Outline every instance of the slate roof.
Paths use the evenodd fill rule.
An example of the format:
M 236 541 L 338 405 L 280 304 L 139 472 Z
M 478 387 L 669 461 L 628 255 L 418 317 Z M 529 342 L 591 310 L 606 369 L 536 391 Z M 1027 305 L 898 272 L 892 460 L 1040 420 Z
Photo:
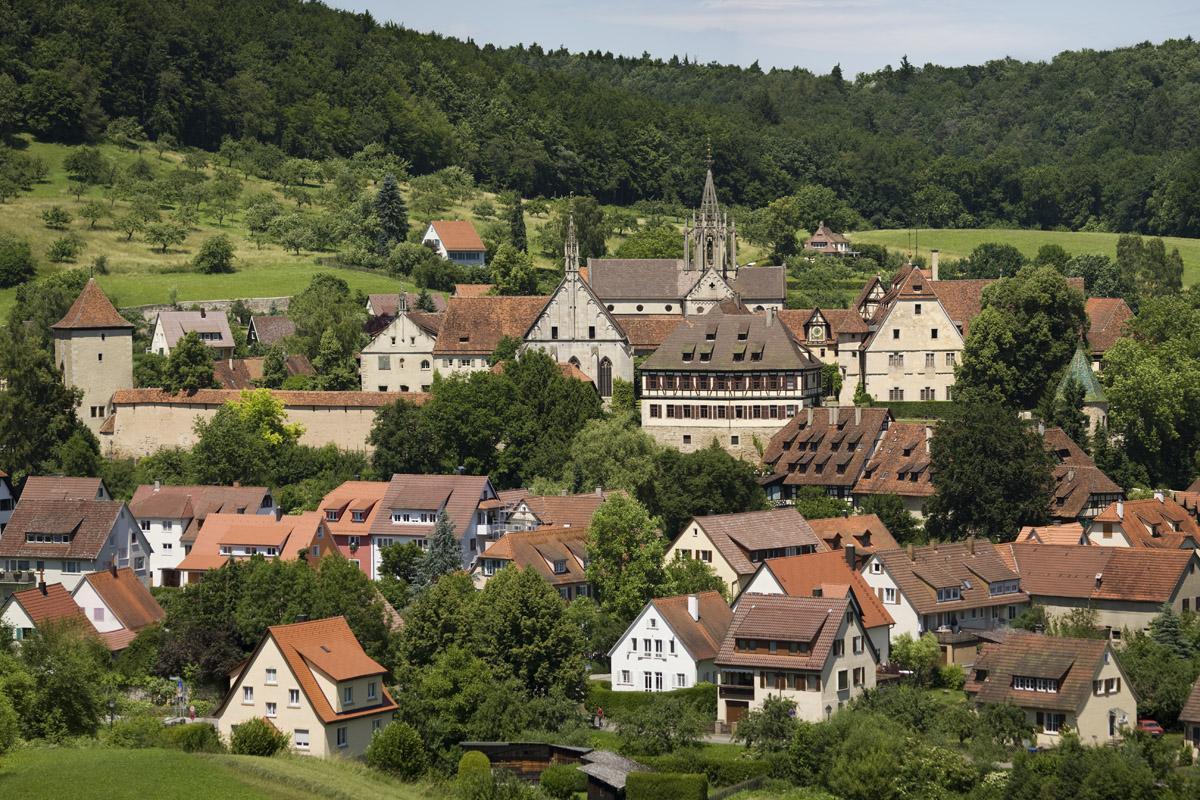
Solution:
M 131 568 L 125 568 L 104 570 L 84 575 L 80 586 L 86 583 L 92 588 L 125 629 L 135 633 L 152 624 L 162 621 L 166 616 L 164 611 L 147 588 L 138 578 Z
M 216 340 L 204 340 L 204 344 L 216 348 L 234 348 L 235 344 L 226 314 L 218 311 L 211 312 L 203 311 L 161 311 L 156 321 L 156 328 L 161 325 L 168 348 L 173 348 L 184 335 L 190 332 L 218 334 L 220 338 Z
M 819 590 L 822 597 L 845 597 L 847 592 L 851 592 L 861 609 L 864 627 L 871 628 L 894 624 L 894 620 L 875 593 L 857 570 L 851 568 L 843 552 L 835 551 L 769 559 L 760 566 L 760 570 L 769 570 L 788 596 L 797 597 L 813 597 L 815 591 Z
M 764 452 L 763 461 L 775 471 L 767 482 L 781 481 L 786 485 L 851 487 L 855 485 L 881 433 L 892 420 L 888 408 L 842 408 L 831 406 L 824 408 L 810 408 L 802 410 L 784 425 L 770 440 Z
M 610 751 L 602 750 L 593 750 L 583 756 L 584 763 L 578 767 L 579 771 L 595 779 L 600 783 L 619 791 L 623 794 L 629 773 L 650 771 L 647 767 Z
M 138 486 L 129 504 L 130 511 L 137 519 L 179 519 L 188 521 L 180 539 L 184 544 L 194 541 L 201 526 L 209 514 L 230 514 L 243 513 L 255 516 L 270 493 L 268 488 L 259 486 L 221 486 L 199 485 L 161 486 L 156 490 L 150 483 Z
M 1048 525 L 1026 526 L 1021 528 L 1015 540 L 1016 543 L 1026 543 L 1072 545 L 1087 544 L 1084 534 L 1082 524 L 1075 522 Z
M 255 382 L 262 379 L 265 357 L 251 357 L 242 359 L 216 359 L 213 363 L 213 377 L 222 389 L 236 389 L 241 390 L 258 388 Z M 300 354 L 285 356 L 285 368 L 288 375 L 313 375 L 315 371 L 306 355 Z
M 935 493 L 930 471 L 930 456 L 926 449 L 927 430 L 925 425 L 912 423 L 891 423 L 881 442 L 866 465 L 862 475 L 854 485 L 854 494 L 896 494 L 902 496 L 928 497 Z
M 853 600 L 843 597 L 793 597 L 781 595 L 745 594 L 741 598 L 715 662 L 721 666 L 821 671 L 827 661 L 844 614 L 852 607 Z M 809 647 L 809 653 L 790 654 L 785 646 L 772 656 L 769 652 L 740 652 L 736 650 L 737 639 L 751 639 L 760 642 L 770 641 L 806 643 Z
M 85 623 L 90 630 L 92 627 L 83 610 L 77 605 L 61 583 L 48 584 L 44 595 L 40 586 L 15 592 L 11 596 L 12 601 L 20 605 L 33 622 L 36 627 L 48 622 L 63 620 L 70 620 Z
M 680 370 L 710 372 L 753 372 L 771 370 L 804 370 L 817 368 L 821 365 L 792 335 L 788 328 L 777 319 L 770 320 L 771 312 L 754 314 L 727 311 L 724 303 L 703 315 L 683 319 L 656 351 L 643 362 L 642 370 Z
M 1013 630 L 999 643 L 986 643 L 977 655 L 964 690 L 980 704 L 996 704 L 1008 701 L 1021 708 L 1073 712 L 1080 710 L 1092 694 L 1095 675 L 1103 665 L 1109 642 L 1104 639 L 1071 639 Z M 1013 676 L 1054 679 L 1060 681 L 1057 693 L 1013 689 Z M 979 680 L 982 671 L 987 677 Z
M 587 263 L 588 281 L 596 295 L 604 301 L 639 300 L 680 303 L 700 278 L 700 271 L 683 271 L 683 259 L 602 259 L 589 257 Z
M 295 333 L 295 326 L 293 321 L 285 315 L 264 315 L 262 316 L 252 316 L 249 324 L 254 330 L 257 340 L 265 346 L 276 345 Z
M 637 351 L 655 350 L 660 347 L 667 337 L 683 320 L 683 316 L 671 314 L 615 314 L 614 318 L 625 335 L 631 346 Z
M 438 511 L 444 507 L 448 517 L 454 528 L 456 538 L 462 540 L 485 493 L 491 493 L 488 476 L 393 474 L 381 503 L 381 509 L 370 529 L 371 535 L 418 536 L 432 534 L 434 523 L 393 525 L 390 520 L 391 509 Z
M 841 552 L 846 544 L 853 544 L 857 554 L 868 554 L 881 550 L 898 549 L 899 545 L 877 514 L 857 514 L 847 517 L 837 517 L 809 520 L 810 526 L 831 550 Z
M 739 267 L 733 280 L 729 282 L 732 289 L 744 301 L 748 303 L 755 301 L 772 301 L 781 302 L 787 295 L 786 268 L 782 266 Z
M 553 586 L 587 583 L 587 577 L 584 565 L 587 559 L 587 528 L 551 526 L 530 531 L 516 531 L 507 533 L 484 551 L 482 558 L 509 561 L 519 567 L 534 570 Z M 553 568 L 556 561 L 561 561 L 566 571 L 556 573 Z
M 1194 724 L 1200 724 L 1200 678 L 1199 676 L 1193 685 L 1189 695 L 1180 713 L 1179 718 L 1181 721 Z
M 81 329 L 132 329 L 134 326 L 122 316 L 93 279 L 89 278 L 81 292 L 62 319 L 50 326 L 58 330 Z
M 49 498 L 94 500 L 107 498 L 107 492 L 101 478 L 54 476 L 29 476 L 22 487 L 21 499 L 35 500 Z
M 115 501 L 87 500 L 47 497 L 27 499 L 23 497 L 16 507 L 0 538 L 0 556 L 30 558 L 96 559 L 117 523 L 125 504 Z M 72 534 L 69 543 L 26 543 L 26 533 L 59 534 Z
M 1032 596 L 1123 601 L 1149 603 L 1157 606 L 1169 601 L 1196 554 L 1194 550 L 1158 549 L 1011 543 L 995 547 L 1007 565 L 1020 575 L 1022 589 Z M 1100 586 L 1096 581 L 1097 574 L 1101 576 Z
M 1020 592 L 990 595 L 989 583 L 1017 579 L 1019 575 L 1007 566 L 991 543 L 985 540 L 969 540 L 965 542 L 935 544 L 906 550 L 879 551 L 873 556 L 880 560 L 903 594 L 920 614 L 966 610 L 1027 601 L 1029 588 L 1022 583 Z M 960 588 L 960 600 L 937 602 L 938 588 Z
M 755 551 L 791 547 L 812 547 L 818 552 L 826 550 L 826 544 L 814 533 L 806 519 L 791 508 L 696 517 L 692 520 L 703 529 L 715 547 L 739 576 L 748 576 L 757 569 L 750 559 L 750 554 Z M 686 535 L 689 523 L 676 541 Z
M 453 297 L 449 299 L 433 351 L 434 356 L 443 357 L 491 355 L 504 336 L 522 338 L 539 315 L 550 298 L 544 296 L 485 296 L 481 297 Z
M 467 220 L 435 220 L 431 224 L 439 239 L 447 251 L 482 251 L 487 250 L 473 224 Z
M 404 399 L 419 405 L 429 399 L 429 393 L 411 392 L 322 391 L 300 391 L 271 389 L 271 395 L 286 406 L 379 408 Z M 201 389 L 191 393 L 174 394 L 157 388 L 119 389 L 113 395 L 112 401 L 114 405 L 164 404 L 175 405 L 210 405 L 217 406 L 242 399 L 242 390 L 222 389 Z
M 1086 299 L 1085 308 L 1089 322 L 1089 327 L 1086 338 L 1091 354 L 1095 357 L 1102 357 L 1117 339 L 1124 335 L 1126 325 L 1134 316 L 1132 311 L 1123 298 L 1110 298 L 1090 297 Z

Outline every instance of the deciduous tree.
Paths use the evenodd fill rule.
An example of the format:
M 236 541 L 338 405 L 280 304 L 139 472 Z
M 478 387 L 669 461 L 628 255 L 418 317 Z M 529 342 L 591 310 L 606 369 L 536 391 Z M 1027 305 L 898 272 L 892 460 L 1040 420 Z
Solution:
M 588 581 L 598 595 L 602 607 L 620 620 L 631 620 L 663 584 L 664 574 L 662 563 L 665 544 L 657 525 L 639 502 L 623 494 L 616 494 L 607 498 L 594 513 L 588 532 Z

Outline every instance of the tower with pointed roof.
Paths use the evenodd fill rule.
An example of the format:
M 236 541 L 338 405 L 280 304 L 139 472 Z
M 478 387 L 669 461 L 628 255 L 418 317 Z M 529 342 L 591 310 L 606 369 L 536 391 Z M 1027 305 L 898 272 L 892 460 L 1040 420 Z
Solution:
M 63 318 L 51 326 L 54 339 L 54 355 L 65 384 L 80 389 L 83 395 L 77 414 L 93 432 L 98 434 L 105 420 L 112 411 L 111 398 L 117 390 L 133 387 L 133 325 L 121 315 L 93 279 L 89 279 L 82 291 Z
M 684 267 L 686 271 L 702 272 L 712 269 L 729 281 L 735 277 L 738 269 L 736 259 L 737 247 L 735 222 L 720 208 L 716 194 L 712 169 L 711 151 L 708 156 L 705 182 L 699 209 L 693 215 L 685 230 Z

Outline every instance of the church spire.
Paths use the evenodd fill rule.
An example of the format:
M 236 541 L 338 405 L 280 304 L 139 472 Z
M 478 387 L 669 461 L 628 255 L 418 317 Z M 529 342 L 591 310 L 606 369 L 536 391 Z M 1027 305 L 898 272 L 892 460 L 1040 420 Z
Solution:
M 711 143 L 708 144 L 706 159 L 706 177 L 699 212 L 699 218 L 715 221 L 719 218 L 719 207 L 716 195 L 712 169 L 713 162 L 711 148 Z
M 569 213 L 568 228 L 564 247 L 565 265 L 565 272 L 569 274 L 578 272 L 579 268 L 579 247 L 577 239 L 572 206 Z

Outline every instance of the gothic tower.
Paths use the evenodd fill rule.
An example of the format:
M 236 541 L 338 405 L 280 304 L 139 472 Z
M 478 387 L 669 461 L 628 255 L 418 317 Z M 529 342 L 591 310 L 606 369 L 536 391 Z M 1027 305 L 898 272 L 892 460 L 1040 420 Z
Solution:
M 734 221 L 720 209 L 716 195 L 712 171 L 711 154 L 707 160 L 707 172 L 700 206 L 685 229 L 685 270 L 703 272 L 711 267 L 729 281 L 736 276 L 737 269 L 736 254 L 736 227 Z
M 55 361 L 62 373 L 64 384 L 83 390 L 81 404 L 77 412 L 83 422 L 96 434 L 113 409 L 111 400 L 116 390 L 134 387 L 132 358 L 133 338 L 133 325 L 123 318 L 92 278 L 86 285 L 63 319 L 51 326 L 54 340 Z

